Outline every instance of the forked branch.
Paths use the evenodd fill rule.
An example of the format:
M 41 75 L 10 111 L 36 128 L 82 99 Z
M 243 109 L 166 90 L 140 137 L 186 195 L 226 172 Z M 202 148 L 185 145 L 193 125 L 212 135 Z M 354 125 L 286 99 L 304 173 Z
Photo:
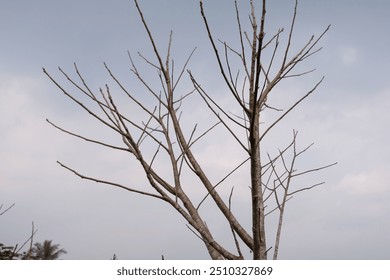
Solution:
M 141 90 L 129 90 L 105 62 L 104 66 L 116 88 L 112 89 L 106 84 L 95 94 L 75 64 L 76 79 L 59 69 L 62 75 L 82 97 L 67 90 L 43 68 L 45 74 L 67 98 L 117 136 L 123 143 L 114 145 L 105 140 L 88 137 L 61 127 L 48 120 L 49 124 L 64 133 L 84 141 L 125 153 L 137 161 L 141 168 L 150 191 L 143 186 L 136 187 L 86 175 L 58 161 L 60 166 L 82 179 L 107 185 L 166 202 L 186 220 L 188 228 L 205 244 L 211 259 L 244 259 L 245 249 L 251 252 L 253 259 L 266 259 L 268 251 L 273 247 L 275 260 L 277 258 L 286 203 L 296 194 L 320 186 L 323 182 L 297 188 L 293 181 L 296 177 L 320 171 L 335 165 L 331 164 L 302 171 L 297 170 L 297 160 L 310 146 L 298 152 L 296 142 L 297 132 L 293 132 L 293 140 L 273 157 L 264 150 L 263 138 L 304 100 L 312 94 L 322 82 L 324 77 L 299 99 L 286 108 L 273 108 L 267 99 L 277 85 L 288 78 L 298 78 L 315 70 L 295 72 L 296 66 L 321 50 L 317 45 L 330 26 L 317 38 L 313 36 L 299 48 L 297 54 L 291 54 L 298 4 L 296 0 L 285 47 L 281 47 L 281 36 L 285 35 L 282 27 L 271 36 L 267 36 L 266 0 L 262 0 L 260 13 L 258 18 L 253 0 L 248 0 L 250 12 L 248 26 L 241 20 L 238 1 L 234 1 L 235 17 L 238 33 L 238 47 L 223 40 L 217 40 L 212 33 L 210 23 L 205 12 L 203 1 L 199 1 L 200 13 L 212 51 L 218 65 L 216 69 L 235 107 L 229 108 L 220 102 L 220 97 L 207 90 L 193 72 L 187 68 L 196 48 L 192 50 L 181 67 L 176 65 L 172 54 L 173 36 L 171 30 L 165 52 L 160 50 L 140 6 L 140 1 L 134 0 L 135 7 L 147 36 L 152 53 L 147 56 L 139 52 L 137 58 L 157 75 L 157 85 L 151 83 L 149 79 L 139 71 L 138 65 L 129 52 L 130 68 L 133 78 L 142 85 Z M 229 137 L 237 143 L 243 155 L 231 169 L 227 170 L 215 180 L 210 171 L 206 169 L 194 147 L 201 139 L 206 140 L 219 124 L 224 128 L 222 137 Z M 223 189 L 232 186 L 229 180 L 247 167 L 247 178 L 241 180 L 245 188 L 250 184 L 250 195 L 246 203 L 251 206 L 250 229 L 245 228 L 232 207 L 233 189 L 238 190 L 240 186 L 232 187 L 228 198 L 224 198 Z M 204 210 L 206 198 L 219 211 L 233 237 L 234 247 L 233 252 L 216 240 L 212 231 L 205 222 L 208 213 Z M 215 119 L 206 125 L 195 120 L 186 130 L 181 117 L 186 111 L 181 105 L 196 97 L 203 101 L 205 107 Z M 266 221 L 275 211 L 279 213 L 275 245 L 271 247 L 266 244 Z M 274 121 L 264 125 L 264 113 L 270 110 L 276 111 L 279 115 Z M 124 98 L 139 111 L 125 111 L 122 107 Z M 179 86 L 187 75 L 191 88 L 183 92 Z M 138 91 L 145 91 L 152 101 L 148 104 Z M 169 172 L 159 171 L 159 165 L 168 168 Z M 117 98 L 115 89 L 120 90 L 122 99 Z M 144 117 L 138 121 L 139 114 Z M 217 46 L 218 41 L 223 44 Z

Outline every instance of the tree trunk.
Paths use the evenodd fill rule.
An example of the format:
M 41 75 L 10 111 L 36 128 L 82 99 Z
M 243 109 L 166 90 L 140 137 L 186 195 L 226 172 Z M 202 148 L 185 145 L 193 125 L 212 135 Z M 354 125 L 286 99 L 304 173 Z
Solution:
M 252 206 L 252 227 L 254 243 L 253 254 L 253 259 L 258 260 L 262 260 L 267 259 L 266 248 L 266 243 L 264 223 L 264 205 L 262 189 L 261 174 L 260 146 L 259 140 L 259 114 L 256 110 L 254 113 L 250 138 L 251 154 L 251 184 Z

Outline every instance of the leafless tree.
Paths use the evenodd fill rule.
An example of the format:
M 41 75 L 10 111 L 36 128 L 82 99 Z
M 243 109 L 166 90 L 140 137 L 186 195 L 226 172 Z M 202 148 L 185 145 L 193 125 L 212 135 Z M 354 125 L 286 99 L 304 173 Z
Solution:
M 59 165 L 83 179 L 105 184 L 124 189 L 130 192 L 159 199 L 171 205 L 188 223 L 188 228 L 202 240 L 212 259 L 244 259 L 242 246 L 246 246 L 252 253 L 253 259 L 267 259 L 268 251 L 273 249 L 273 258 L 277 259 L 286 203 L 296 193 L 319 186 L 324 182 L 304 186 L 294 185 L 294 178 L 332 166 L 332 164 L 301 171 L 297 170 L 296 164 L 300 156 L 309 149 L 311 145 L 301 150 L 297 147 L 297 131 L 293 130 L 292 141 L 275 155 L 265 151 L 263 143 L 270 131 L 303 101 L 311 95 L 322 82 L 322 78 L 293 103 L 282 109 L 273 108 L 267 101 L 278 84 L 289 78 L 299 78 L 315 70 L 299 72 L 296 67 L 319 51 L 318 43 L 329 29 L 330 25 L 318 36 L 312 36 L 293 55 L 291 46 L 296 22 L 298 1 L 296 1 L 288 31 L 281 29 L 271 36 L 266 35 L 266 0 L 259 1 L 259 15 L 252 0 L 248 1 L 250 10 L 248 31 L 244 27 L 237 1 L 234 2 L 237 39 L 239 47 L 236 49 L 225 41 L 216 40 L 204 8 L 204 2 L 199 0 L 200 14 L 218 67 L 215 71 L 215 78 L 220 77 L 235 102 L 235 108 L 226 108 L 203 86 L 194 73 L 187 68 L 194 49 L 178 72 L 175 68 L 174 61 L 171 57 L 172 32 L 170 36 L 167 51 L 164 55 L 156 41 L 137 0 L 133 0 L 154 53 L 153 59 L 138 52 L 140 59 L 157 74 L 161 85 L 157 91 L 139 69 L 129 52 L 131 70 L 154 102 L 153 107 L 145 103 L 141 94 L 133 92 L 124 85 L 107 64 L 103 64 L 114 83 L 129 101 L 137 106 L 146 116 L 145 120 L 140 122 L 126 110 L 121 110 L 117 95 L 113 94 L 108 85 L 96 92 L 92 90 L 75 64 L 76 77 L 72 77 L 60 68 L 62 74 L 81 96 L 71 92 L 43 68 L 44 73 L 68 98 L 102 124 L 115 132 L 122 141 L 122 145 L 116 145 L 66 129 L 48 120 L 55 128 L 80 139 L 128 154 L 138 161 L 148 181 L 149 189 L 130 186 L 92 176 L 88 176 L 58 161 Z M 210 174 L 201 163 L 194 149 L 195 145 L 212 133 L 218 127 L 222 127 L 226 133 L 225 137 L 232 137 L 245 155 L 241 161 L 218 180 L 211 179 Z M 227 179 L 246 166 L 248 170 L 251 210 L 251 230 L 247 230 L 237 218 L 232 208 L 233 187 L 228 198 L 224 198 L 219 191 L 222 185 L 229 184 Z M 211 200 L 226 220 L 236 249 L 230 251 L 216 239 L 201 213 L 200 209 L 206 199 Z M 190 133 L 182 120 L 182 103 L 195 95 L 199 96 L 216 120 L 198 133 L 198 123 L 194 123 Z M 266 241 L 266 216 L 277 213 L 278 224 L 274 244 L 270 247 Z M 180 93 L 178 85 L 187 76 L 193 85 L 192 90 Z M 206 195 L 200 200 L 191 196 L 193 188 L 201 188 Z M 263 114 L 274 110 L 278 115 L 273 121 L 263 121 Z M 162 173 L 157 167 L 160 160 L 170 167 L 171 173 Z M 196 181 L 185 176 L 189 172 L 195 176 Z M 154 154 L 147 155 L 152 145 Z M 233 59 L 238 59 L 239 64 L 232 63 Z M 84 101 L 85 96 L 90 102 Z

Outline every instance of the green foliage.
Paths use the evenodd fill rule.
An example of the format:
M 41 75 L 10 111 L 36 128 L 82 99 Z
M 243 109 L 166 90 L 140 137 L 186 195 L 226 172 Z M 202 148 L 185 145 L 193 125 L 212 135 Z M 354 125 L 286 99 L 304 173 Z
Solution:
M 7 246 L 1 243 L 0 244 L 0 260 L 10 260 L 17 259 L 17 254 L 15 252 L 16 248 L 12 246 Z
M 68 252 L 64 249 L 60 249 L 60 245 L 58 244 L 52 244 L 52 240 L 46 240 L 42 243 L 38 243 L 40 242 L 35 243 L 30 253 L 30 259 L 41 260 L 54 260 L 59 258 L 62 254 L 66 254 Z
M 27 251 L 19 254 L 16 250 L 17 246 L 7 246 L 1 243 L 0 244 L 0 260 L 55 260 L 59 258 L 62 254 L 66 254 L 67 252 L 65 249 L 61 248 L 59 244 L 52 244 L 52 240 L 46 240 L 42 243 L 38 243 L 40 242 L 35 243 L 33 247 Z

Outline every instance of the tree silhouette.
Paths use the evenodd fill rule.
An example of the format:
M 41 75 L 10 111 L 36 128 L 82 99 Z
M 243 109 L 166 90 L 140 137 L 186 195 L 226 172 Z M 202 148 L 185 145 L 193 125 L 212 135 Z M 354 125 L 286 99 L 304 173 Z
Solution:
M 39 260 L 55 260 L 59 258 L 62 254 L 66 254 L 68 252 L 64 249 L 60 249 L 60 245 L 58 244 L 52 244 L 52 240 L 46 240 L 42 243 L 38 243 L 40 242 L 35 243 L 32 249 L 31 250 L 30 258 L 32 259 Z

